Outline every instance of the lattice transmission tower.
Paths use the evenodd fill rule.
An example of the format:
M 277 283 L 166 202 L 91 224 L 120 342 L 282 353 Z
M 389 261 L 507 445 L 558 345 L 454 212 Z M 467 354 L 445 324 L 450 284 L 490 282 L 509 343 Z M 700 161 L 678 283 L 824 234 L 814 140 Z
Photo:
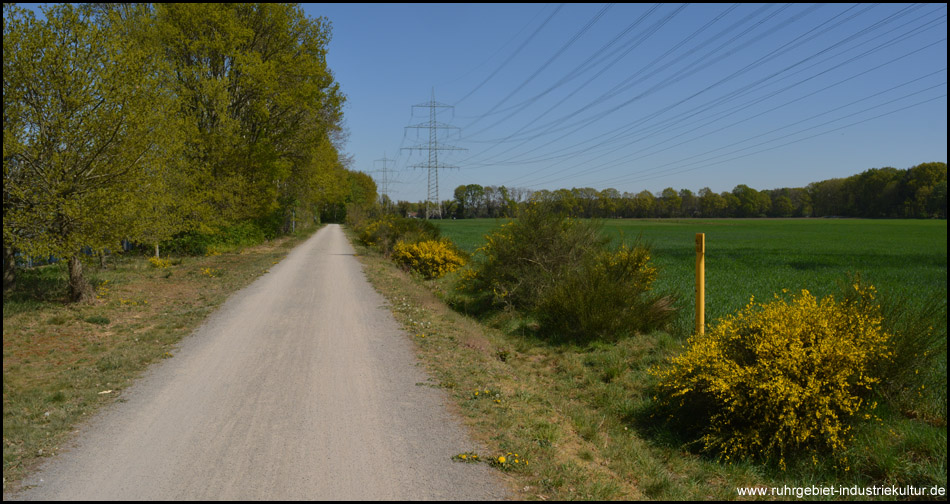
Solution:
M 396 160 L 386 158 L 385 153 L 384 152 L 384 157 L 373 161 L 375 168 L 378 163 L 382 162 L 382 168 L 375 170 L 370 173 L 379 174 L 377 181 L 380 188 L 380 202 L 387 201 L 391 204 L 392 200 L 389 194 L 389 184 L 397 184 L 401 182 L 392 179 L 391 175 L 397 171 L 389 168 L 389 163 Z
M 429 102 L 412 106 L 413 110 L 417 108 L 429 108 L 429 122 L 409 126 L 405 128 L 424 129 L 429 129 L 428 144 L 406 147 L 402 150 L 424 150 L 428 152 L 428 159 L 426 163 L 420 163 L 410 167 L 415 168 L 424 168 L 428 169 L 426 212 L 426 220 L 435 214 L 442 218 L 441 204 L 438 194 L 439 185 L 438 180 L 438 170 L 458 167 L 438 162 L 438 151 L 459 151 L 468 149 L 439 143 L 437 134 L 438 130 L 456 130 L 460 132 L 460 128 L 443 123 L 437 122 L 437 109 L 444 108 L 452 109 L 452 106 L 434 101 L 434 89 Z

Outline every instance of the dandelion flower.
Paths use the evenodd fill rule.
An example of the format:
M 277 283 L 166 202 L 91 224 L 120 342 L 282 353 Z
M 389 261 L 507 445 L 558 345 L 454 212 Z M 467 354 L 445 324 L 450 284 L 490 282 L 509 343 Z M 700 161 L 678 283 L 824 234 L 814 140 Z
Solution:
M 506 458 L 504 456 L 500 456 L 498 459 L 498 462 L 504 464 L 506 462 Z

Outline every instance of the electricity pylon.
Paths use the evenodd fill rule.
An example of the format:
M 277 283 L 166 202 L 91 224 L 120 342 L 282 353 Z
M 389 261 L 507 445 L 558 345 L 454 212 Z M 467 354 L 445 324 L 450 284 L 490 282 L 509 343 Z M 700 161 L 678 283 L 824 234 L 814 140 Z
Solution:
M 382 162 L 383 166 L 382 169 L 376 170 L 370 173 L 376 173 L 381 174 L 378 181 L 380 185 L 380 200 L 383 201 L 385 199 L 391 202 L 391 198 L 389 196 L 389 184 L 400 183 L 400 182 L 390 179 L 390 174 L 395 173 L 395 170 L 390 169 L 388 163 L 396 160 L 386 158 L 385 153 L 382 159 L 374 160 L 374 169 L 377 163 Z
M 458 168 L 455 166 L 438 163 L 438 151 L 464 150 L 468 149 L 438 143 L 437 134 L 438 129 L 460 130 L 460 128 L 437 122 L 437 108 L 455 108 L 449 105 L 436 102 L 433 89 L 431 98 L 429 102 L 412 106 L 412 109 L 424 107 L 429 108 L 429 122 L 409 126 L 405 128 L 429 129 L 429 139 L 428 144 L 402 148 L 410 151 L 415 149 L 428 151 L 428 162 L 410 166 L 414 168 L 428 168 L 428 188 L 426 210 L 426 219 L 437 213 L 440 219 L 442 215 L 438 191 L 438 169 Z

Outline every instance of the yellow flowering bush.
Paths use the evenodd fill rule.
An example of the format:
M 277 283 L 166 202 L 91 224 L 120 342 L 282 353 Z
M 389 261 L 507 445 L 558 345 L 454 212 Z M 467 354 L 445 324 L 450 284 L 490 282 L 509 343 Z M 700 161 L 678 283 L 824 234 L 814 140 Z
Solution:
M 450 241 L 444 239 L 439 241 L 433 240 L 427 240 L 414 243 L 399 241 L 393 248 L 391 258 L 396 262 L 410 269 L 419 273 L 428 279 L 439 278 L 463 265 L 465 261 L 463 257 Z
M 148 261 L 151 266 L 155 268 L 159 268 L 163 269 L 171 266 L 171 261 L 167 259 L 161 259 L 157 257 L 153 256 L 149 257 Z
M 849 440 L 853 420 L 868 418 L 876 403 L 869 404 L 867 398 L 872 386 L 880 380 L 870 372 L 879 363 L 891 357 L 888 348 L 889 334 L 882 329 L 882 318 L 873 287 L 853 284 L 854 294 L 839 303 L 831 296 L 818 300 L 806 290 L 788 300 L 777 295 L 771 303 L 759 304 L 753 300 L 737 314 L 723 318 L 705 334 L 691 337 L 684 352 L 672 359 L 668 368 L 651 370 L 658 378 L 661 403 L 673 412 L 673 416 L 701 430 L 701 443 L 706 451 L 717 454 L 724 461 L 761 458 L 776 461 L 784 470 L 786 457 L 803 452 L 816 453 L 820 451 L 842 452 Z

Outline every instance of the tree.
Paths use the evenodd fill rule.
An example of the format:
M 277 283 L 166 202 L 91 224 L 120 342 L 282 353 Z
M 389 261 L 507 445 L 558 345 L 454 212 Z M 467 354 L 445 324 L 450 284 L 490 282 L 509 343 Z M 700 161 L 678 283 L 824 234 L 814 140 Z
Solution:
M 636 195 L 635 204 L 635 216 L 642 218 L 651 217 L 655 216 L 657 204 L 656 199 L 652 193 L 646 190 L 644 190 Z
M 565 214 L 569 216 L 577 216 L 580 212 L 581 207 L 575 196 L 574 192 L 565 188 L 562 188 L 552 192 L 552 207 L 554 211 Z
M 602 217 L 607 217 L 616 218 L 620 210 L 621 199 L 621 195 L 619 191 L 613 188 L 608 188 L 599 192 L 598 196 L 599 200 L 599 206 L 603 213 Z
M 579 216 L 586 218 L 592 218 L 600 216 L 599 205 L 599 192 L 595 189 L 588 187 L 583 188 L 573 188 L 571 189 Z
M 166 162 L 174 152 L 177 129 L 166 120 L 172 114 L 175 101 L 162 80 L 165 74 L 158 56 L 123 33 L 127 26 L 115 19 L 107 23 L 96 23 L 91 7 L 65 4 L 44 9 L 45 20 L 37 20 L 31 12 L 4 5 L 4 224 L 4 242 L 28 254 L 53 255 L 69 260 L 69 300 L 76 301 L 92 298 L 92 289 L 82 272 L 81 251 L 85 246 L 97 250 L 118 246 L 121 239 L 145 232 L 140 213 L 154 204 L 155 187 L 164 185 Z
M 327 156 L 325 149 L 338 150 L 346 135 L 341 125 L 344 98 L 325 61 L 331 25 L 325 18 L 308 19 L 298 5 L 263 3 L 237 4 L 218 3 L 214 4 L 155 4 L 160 44 L 175 72 L 175 91 L 180 98 L 182 116 L 189 120 L 187 149 L 183 169 L 189 169 L 202 221 L 225 224 L 236 220 L 261 218 L 282 209 L 285 214 L 299 206 L 342 205 L 345 198 L 327 198 L 327 192 L 348 191 L 347 178 L 336 172 L 346 169 L 347 157 L 338 154 Z M 337 185 L 333 188 L 311 184 L 315 176 Z
M 699 203 L 702 215 L 705 217 L 721 217 L 725 215 L 726 206 L 726 202 L 723 197 L 715 193 L 709 188 L 709 187 L 705 187 L 699 191 Z
M 680 211 L 682 215 L 688 217 L 695 217 L 699 210 L 699 202 L 697 197 L 688 189 L 683 189 L 678 193 L 681 200 Z
M 908 217 L 921 218 L 936 217 L 942 213 L 946 215 L 946 197 L 947 163 L 931 162 L 917 165 L 908 169 L 904 178 L 905 194 L 905 212 Z
M 678 216 L 682 202 L 682 199 L 675 189 L 668 187 L 661 192 L 660 201 L 662 208 L 662 216 L 667 217 L 673 217 Z
M 809 184 L 807 189 L 812 201 L 813 211 L 815 216 L 839 216 L 844 214 L 847 205 L 846 194 L 844 190 L 845 179 L 837 178 L 822 181 Z
M 740 203 L 738 198 L 733 193 L 728 191 L 723 191 L 720 195 L 724 203 L 724 217 L 733 217 L 738 215 Z
M 739 215 L 743 217 L 753 217 L 764 216 L 771 208 L 771 199 L 766 192 L 760 192 L 744 184 L 740 184 L 734 188 L 732 193 L 738 200 L 738 207 Z
M 459 205 L 462 218 L 473 218 L 480 217 L 485 205 L 485 190 L 481 185 L 475 184 L 459 185 L 455 190 L 454 196 Z

